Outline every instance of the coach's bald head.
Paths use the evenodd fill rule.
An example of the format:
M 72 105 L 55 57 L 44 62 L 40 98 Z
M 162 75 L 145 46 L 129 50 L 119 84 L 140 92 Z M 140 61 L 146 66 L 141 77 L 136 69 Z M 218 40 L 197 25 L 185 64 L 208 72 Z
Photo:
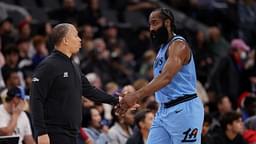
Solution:
M 81 46 L 81 39 L 79 38 L 77 29 L 74 26 L 74 25 L 67 23 L 63 23 L 56 25 L 53 29 L 52 36 L 51 34 L 51 39 L 56 49 L 57 49 L 65 53 L 66 54 L 71 55 L 77 52 Z

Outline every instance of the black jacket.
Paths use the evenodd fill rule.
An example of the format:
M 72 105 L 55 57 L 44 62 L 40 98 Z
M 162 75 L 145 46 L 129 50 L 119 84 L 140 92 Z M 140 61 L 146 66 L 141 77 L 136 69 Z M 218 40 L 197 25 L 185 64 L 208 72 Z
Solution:
M 205 143 L 208 144 L 247 144 L 247 143 L 242 136 L 243 135 L 238 134 L 233 140 L 228 139 L 228 137 L 224 134 L 226 133 L 222 132 L 217 134 L 212 136 L 208 141 L 208 142 Z
M 109 95 L 101 91 L 90 85 L 89 81 L 87 79 L 80 71 L 79 67 L 71 61 L 71 59 L 59 51 L 56 50 L 42 62 L 38 66 L 35 71 L 32 79 L 31 98 L 31 103 L 32 117 L 35 129 L 38 136 L 43 134 L 50 133 L 59 133 L 74 136 L 79 132 L 79 128 L 81 124 L 82 107 L 81 102 L 81 96 L 85 96 L 90 99 L 94 101 L 106 103 L 114 105 L 118 103 L 118 98 Z
M 127 144 L 144 144 L 144 141 L 141 133 L 139 129 L 137 127 L 134 131 L 133 135 L 129 138 L 128 139 L 126 143 Z

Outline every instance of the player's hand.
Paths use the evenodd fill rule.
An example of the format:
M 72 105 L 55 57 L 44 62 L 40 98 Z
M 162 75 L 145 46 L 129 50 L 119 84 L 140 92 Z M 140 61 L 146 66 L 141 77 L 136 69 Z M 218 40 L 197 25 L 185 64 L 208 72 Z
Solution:
M 137 105 L 136 103 L 139 97 L 139 96 L 136 92 L 134 93 L 129 93 L 124 96 L 120 101 L 117 107 L 116 108 L 116 113 L 119 115 L 124 115 L 126 111 L 130 108 L 131 108 L 135 109 L 139 107 L 138 103 Z
M 38 144 L 50 144 L 50 140 L 48 134 L 45 134 L 38 137 Z

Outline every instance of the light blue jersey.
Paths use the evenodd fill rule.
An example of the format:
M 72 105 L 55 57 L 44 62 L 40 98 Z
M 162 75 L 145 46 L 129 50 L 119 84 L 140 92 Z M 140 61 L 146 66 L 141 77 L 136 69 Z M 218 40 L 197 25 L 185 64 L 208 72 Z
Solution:
M 191 54 L 191 58 L 188 64 L 184 65 L 183 66 L 179 72 L 175 75 L 168 85 L 164 87 L 155 93 L 156 99 L 159 103 L 165 103 L 171 100 L 178 99 L 176 98 L 181 97 L 185 95 L 195 94 L 196 92 L 196 74 L 193 56 L 192 57 L 192 52 Z M 179 40 L 186 41 L 183 37 L 175 35 L 170 42 L 162 46 L 159 50 L 156 59 L 154 63 L 154 76 L 155 78 L 160 75 L 165 65 L 167 59 L 168 47 L 175 41 Z
M 203 105 L 199 97 L 196 96 L 196 75 L 193 57 L 192 54 L 189 63 L 183 66 L 179 71 L 173 78 L 168 85 L 164 87 L 155 93 L 156 98 L 159 103 L 159 108 L 153 121 L 152 126 L 150 130 L 148 139 L 147 144 L 201 144 L 201 136 L 204 114 Z M 166 63 L 168 48 L 174 41 L 181 40 L 186 40 L 180 36 L 174 36 L 172 40 L 167 44 L 161 47 L 156 58 L 154 65 L 154 77 L 160 76 L 159 75 L 163 69 L 163 68 Z M 181 101 L 171 106 L 166 107 L 166 104 L 170 104 L 170 102 L 178 101 L 179 100 Z M 185 100 L 183 98 L 187 96 L 193 96 L 193 95 L 197 97 Z

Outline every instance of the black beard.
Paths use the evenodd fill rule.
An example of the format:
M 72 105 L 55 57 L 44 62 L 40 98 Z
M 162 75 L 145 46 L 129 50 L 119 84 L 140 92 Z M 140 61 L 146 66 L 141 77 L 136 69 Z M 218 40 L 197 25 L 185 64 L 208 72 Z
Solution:
M 151 31 L 150 34 L 152 42 L 155 47 L 159 47 L 160 45 L 165 43 L 168 42 L 169 37 L 168 32 L 168 30 L 163 26 L 161 26 L 158 30 L 154 31 Z

